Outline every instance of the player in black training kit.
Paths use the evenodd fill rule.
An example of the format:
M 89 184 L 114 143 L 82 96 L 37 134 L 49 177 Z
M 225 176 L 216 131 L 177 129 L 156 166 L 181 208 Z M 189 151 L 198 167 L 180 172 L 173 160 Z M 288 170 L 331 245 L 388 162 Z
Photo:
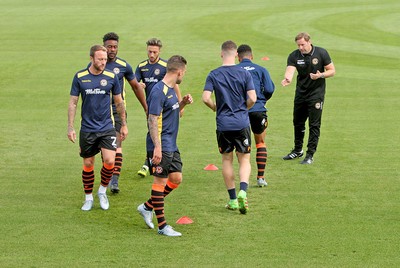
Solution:
M 308 117 L 309 125 L 309 136 L 306 155 L 301 164 L 313 164 L 313 156 L 316 151 L 320 134 L 320 130 L 322 111 L 324 100 L 326 83 L 325 79 L 335 75 L 335 67 L 327 51 L 320 47 L 312 46 L 309 33 L 300 33 L 294 38 L 298 48 L 289 55 L 287 62 L 287 66 L 284 78 L 281 83 L 283 86 L 287 86 L 291 83 L 296 69 L 298 73 L 297 77 L 296 90 L 294 101 L 293 119 L 294 129 L 294 148 L 289 154 L 283 157 L 284 160 L 291 160 L 303 156 L 303 141 L 305 133 L 305 123 Z

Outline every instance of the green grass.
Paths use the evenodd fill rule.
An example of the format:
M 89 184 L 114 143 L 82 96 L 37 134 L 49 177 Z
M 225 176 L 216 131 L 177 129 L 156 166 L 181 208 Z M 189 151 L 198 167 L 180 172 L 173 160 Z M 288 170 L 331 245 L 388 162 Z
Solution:
M 2 188 L 0 199 L 0 267 L 7 267 L 229 267 L 399 267 L 400 165 L 396 157 L 400 154 L 399 61 L 400 30 L 399 25 L 400 4 L 393 0 L 341 1 L 251 1 L 160 1 L 133 3 L 122 1 L 53 1 L 1 0 L 0 34 L 2 38 L 2 54 L 0 79 L 1 103 L 0 175 Z M 73 74 L 87 65 L 89 48 L 108 31 L 115 31 L 121 36 L 119 56 L 135 65 L 145 58 L 145 40 L 155 36 L 163 40 L 162 57 L 167 58 L 174 54 L 182 54 L 189 62 L 187 74 L 181 86 L 183 93 L 192 93 L 195 103 L 186 109 L 178 139 L 184 165 L 184 183 L 166 199 L 166 220 L 184 235 L 180 238 L 163 237 L 148 229 L 136 211 L 136 206 L 150 196 L 151 178 L 140 179 L 136 174 L 144 159 L 146 124 L 142 109 L 132 93 L 128 92 L 128 121 L 130 133 L 124 144 L 124 161 L 119 195 L 110 195 L 110 209 L 102 212 L 96 200 L 95 209 L 88 213 L 82 213 L 83 190 L 80 177 L 82 161 L 78 154 L 78 145 L 70 143 L 66 137 L 67 107 Z M 207 73 L 220 65 L 219 50 L 221 43 L 227 39 L 250 44 L 255 51 L 255 62 L 268 68 L 277 88 L 269 104 L 267 188 L 255 188 L 255 160 L 252 154 L 252 181 L 249 191 L 250 212 L 244 216 L 223 208 L 228 198 L 220 171 L 203 171 L 209 162 L 221 167 L 215 136 L 215 116 L 200 100 Z M 320 141 L 314 165 L 304 167 L 295 161 L 283 162 L 280 158 L 292 148 L 292 110 L 294 87 L 284 88 L 280 86 L 288 54 L 295 49 L 294 36 L 304 30 L 310 32 L 315 44 L 327 48 L 335 63 L 337 75 L 328 81 Z M 185 214 L 195 221 L 190 225 L 178 225 L 174 222 Z M 96 161 L 96 186 L 99 181 L 100 158 Z M 271 61 L 260 61 L 263 56 L 269 56 Z M 79 115 L 75 126 L 79 129 Z

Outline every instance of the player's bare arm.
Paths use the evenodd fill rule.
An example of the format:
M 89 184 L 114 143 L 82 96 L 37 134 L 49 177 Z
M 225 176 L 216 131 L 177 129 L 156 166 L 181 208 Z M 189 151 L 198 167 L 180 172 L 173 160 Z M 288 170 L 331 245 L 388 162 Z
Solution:
M 178 98 L 179 103 L 180 102 L 182 101 L 182 97 L 179 85 L 177 84 L 175 84 L 174 89 L 175 92 Z M 182 108 L 180 108 L 180 117 L 182 117 L 184 112 L 184 109 Z
M 142 84 L 138 82 L 136 78 L 130 81 L 129 82 L 129 83 L 136 97 L 142 106 L 146 114 L 147 114 L 147 104 L 144 91 L 144 86 L 140 85 Z
M 70 96 L 70 99 L 68 109 L 68 120 L 67 133 L 68 139 L 74 143 L 75 143 L 76 139 L 76 133 L 74 129 L 74 121 L 76 113 L 78 100 L 80 98 L 77 96 Z
M 296 70 L 296 67 L 294 66 L 287 66 L 285 73 L 284 79 L 283 79 L 281 83 L 283 87 L 284 86 L 287 86 L 291 84 L 294 74 Z
M 126 119 L 126 112 L 125 107 L 121 94 L 117 94 L 119 95 L 114 95 L 114 101 L 116 108 L 116 110 L 121 120 L 121 128 L 120 133 L 122 142 L 124 140 L 125 140 L 128 134 L 128 131 Z
M 161 143 L 159 136 L 158 129 L 158 118 L 159 116 L 151 114 L 149 114 L 148 119 L 148 123 L 149 133 L 154 145 L 154 150 L 153 154 L 152 163 L 156 164 L 156 165 L 160 163 L 161 161 L 162 156 Z
M 174 89 L 175 92 L 177 96 L 179 101 L 183 100 L 182 99 L 182 97 L 180 89 L 178 84 L 175 84 Z
M 204 92 L 203 90 L 202 99 L 203 101 L 206 105 L 207 106 L 212 110 L 215 112 L 216 110 L 216 105 L 212 99 L 211 98 L 212 92 L 207 90 L 205 90 Z
M 325 71 L 323 72 L 318 71 L 314 74 L 312 73 L 310 73 L 310 78 L 313 80 L 322 79 L 332 77 L 335 75 L 335 68 L 333 63 L 331 63 L 325 66 L 324 65 Z
M 193 99 L 191 95 L 190 94 L 186 94 L 188 95 L 185 95 L 179 103 L 179 106 L 180 110 L 184 110 L 183 109 L 185 106 L 193 103 Z
M 246 104 L 248 109 L 249 109 L 254 106 L 255 103 L 257 99 L 257 96 L 255 90 L 249 90 L 248 92 L 247 90 L 248 99 L 247 97 Z

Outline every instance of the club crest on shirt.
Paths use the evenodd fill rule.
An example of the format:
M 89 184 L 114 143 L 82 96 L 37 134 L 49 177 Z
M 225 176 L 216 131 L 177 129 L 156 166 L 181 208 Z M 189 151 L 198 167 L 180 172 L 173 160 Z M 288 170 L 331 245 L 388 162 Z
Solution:
M 119 74 L 120 73 L 120 69 L 117 67 L 116 66 L 113 70 L 114 74 Z
M 160 73 L 160 69 L 155 69 L 154 73 L 155 75 L 159 75 Z
M 319 61 L 318 58 L 314 58 L 313 57 L 312 62 L 313 65 L 317 65 Z
M 100 82 L 101 87 L 102 86 L 106 86 L 107 84 L 107 80 L 106 79 L 102 79 Z

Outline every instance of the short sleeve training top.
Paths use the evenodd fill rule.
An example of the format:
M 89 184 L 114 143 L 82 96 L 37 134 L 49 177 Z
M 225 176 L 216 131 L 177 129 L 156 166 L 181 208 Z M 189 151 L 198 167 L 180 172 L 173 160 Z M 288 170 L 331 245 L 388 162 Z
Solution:
M 252 76 L 257 96 L 257 100 L 253 107 L 248 112 L 263 112 L 267 110 L 265 106 L 267 101 L 272 95 L 275 89 L 275 85 L 271 79 L 270 75 L 266 68 L 263 67 L 254 63 L 248 59 L 244 59 L 237 65 L 246 70 L 249 71 Z
M 106 69 L 111 70 L 118 77 L 120 86 L 122 91 L 121 93 L 124 100 L 125 100 L 126 88 L 126 84 L 124 78 L 128 81 L 134 80 L 136 77 L 130 64 L 124 60 L 120 58 L 117 57 L 115 61 L 111 61 L 106 63 Z M 113 102 L 113 108 L 115 112 L 115 106 Z
M 166 73 L 166 69 L 167 63 L 166 61 L 160 58 L 156 63 L 152 64 L 147 60 L 144 61 L 139 64 L 136 69 L 135 74 L 137 78 L 137 80 L 143 82 L 146 86 L 145 90 L 147 99 L 152 89 L 155 85 L 156 84 L 163 79 Z
M 179 125 L 179 103 L 178 98 L 173 88 L 169 87 L 161 81 L 154 86 L 149 95 L 147 99 L 148 109 L 148 113 L 153 115 L 157 115 L 159 120 L 158 125 L 158 131 L 162 147 L 162 151 L 169 152 L 173 152 L 178 151 L 177 143 L 176 142 L 178 133 Z M 154 151 L 154 145 L 149 133 L 147 133 L 146 144 L 147 151 Z
M 324 67 L 332 62 L 331 58 L 326 50 L 320 47 L 312 46 L 312 51 L 308 54 L 302 54 L 298 49 L 292 52 L 288 57 L 287 66 L 295 66 L 298 73 L 297 77 L 296 90 L 296 97 L 303 97 L 311 99 L 314 98 L 324 98 L 326 84 L 325 79 L 321 79 L 311 80 L 309 73 L 315 73 L 318 71 L 322 72 L 326 69 Z
M 217 109 L 216 114 L 217 131 L 234 131 L 243 129 L 249 126 L 249 122 L 248 111 L 246 102 L 247 98 L 247 91 L 255 89 L 252 78 L 249 72 L 236 65 L 231 65 L 227 66 L 222 66 L 210 72 L 206 80 L 204 91 L 208 91 L 215 92 L 216 104 Z
M 73 79 L 70 94 L 72 96 L 77 96 L 81 95 L 82 99 L 81 116 L 81 131 L 90 133 L 97 132 L 102 132 L 114 128 L 114 121 L 111 108 L 112 95 L 116 95 L 121 94 L 121 88 L 119 84 L 118 77 L 112 72 L 108 70 L 104 70 L 101 74 L 97 75 L 91 74 L 88 68 L 76 73 Z

